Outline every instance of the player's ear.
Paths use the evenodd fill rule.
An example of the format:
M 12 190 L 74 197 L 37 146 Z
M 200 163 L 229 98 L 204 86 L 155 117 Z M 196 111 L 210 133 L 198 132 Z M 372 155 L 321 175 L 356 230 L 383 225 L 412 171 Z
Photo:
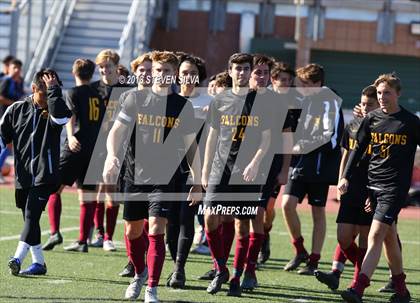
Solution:
M 36 93 L 37 91 L 37 87 L 33 82 L 31 85 L 32 93 Z

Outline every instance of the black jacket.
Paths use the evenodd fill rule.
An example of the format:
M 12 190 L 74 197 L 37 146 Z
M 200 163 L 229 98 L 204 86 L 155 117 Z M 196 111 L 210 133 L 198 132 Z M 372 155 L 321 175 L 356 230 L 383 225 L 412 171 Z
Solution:
M 341 99 L 325 87 L 317 94 L 309 97 L 305 97 L 302 102 L 302 112 L 299 124 L 295 134 L 296 138 L 295 144 L 299 145 L 304 154 L 298 155 L 291 175 L 291 180 L 299 180 L 304 182 L 319 183 L 337 184 L 341 153 L 340 142 L 344 127 L 344 123 L 343 114 L 341 108 Z
M 0 149 L 5 148 L 5 144 L 12 142 L 14 147 L 15 159 L 15 182 L 16 188 L 26 188 L 43 185 L 55 185 L 59 184 L 59 179 L 58 170 L 60 154 L 60 137 L 63 125 L 67 123 L 72 114 L 68 108 L 62 96 L 62 92 L 60 86 L 55 86 L 47 89 L 48 105 L 47 109 L 43 109 L 34 104 L 32 95 L 21 101 L 16 102 L 9 106 L 0 123 Z

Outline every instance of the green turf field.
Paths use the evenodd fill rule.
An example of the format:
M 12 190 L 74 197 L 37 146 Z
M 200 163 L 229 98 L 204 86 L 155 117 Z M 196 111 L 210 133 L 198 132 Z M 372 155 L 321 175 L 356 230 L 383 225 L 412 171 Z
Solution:
M 14 254 L 22 224 L 22 217 L 20 211 L 14 207 L 13 189 L 0 188 L 0 302 L 118 302 L 123 301 L 123 297 L 129 278 L 119 278 L 118 273 L 127 262 L 122 240 L 122 223 L 117 225 L 115 236 L 119 250 L 113 253 L 93 248 L 86 254 L 64 252 L 62 246 L 56 247 L 54 251 L 45 253 L 48 270 L 47 276 L 35 277 L 15 277 L 8 274 L 7 259 Z M 303 277 L 293 273 L 287 273 L 282 270 L 283 265 L 294 255 L 279 212 L 272 234 L 272 257 L 263 270 L 257 271 L 260 287 L 252 293 L 244 293 L 242 298 L 226 297 L 227 284 L 218 294 L 213 296 L 206 293 L 207 281 L 197 281 L 198 276 L 210 268 L 210 258 L 191 254 L 186 268 L 188 288 L 184 290 L 171 290 L 163 286 L 172 267 L 170 257 L 167 255 L 159 289 L 159 298 L 165 302 L 327 302 L 343 302 L 338 293 L 331 292 L 313 277 Z M 408 284 L 414 302 L 420 302 L 420 220 L 400 220 L 400 233 L 403 243 L 404 261 Z M 65 245 L 78 236 L 78 218 L 79 210 L 75 194 L 65 193 L 63 197 L 63 209 L 62 226 Z M 387 281 L 389 275 L 383 258 L 374 275 L 372 285 L 366 292 L 365 302 L 387 302 L 388 295 L 379 294 L 376 290 Z M 327 237 L 322 256 L 321 269 L 329 270 L 333 250 L 336 244 L 335 235 L 335 215 L 329 215 Z M 311 220 L 307 213 L 302 212 L 302 227 L 307 245 L 310 241 Z M 346 289 L 352 275 L 352 268 L 348 266 L 339 289 Z M 43 213 L 41 225 L 42 231 L 48 231 L 47 214 Z M 23 266 L 25 267 L 31 262 L 29 254 Z M 44 243 L 47 236 L 45 232 L 42 237 Z

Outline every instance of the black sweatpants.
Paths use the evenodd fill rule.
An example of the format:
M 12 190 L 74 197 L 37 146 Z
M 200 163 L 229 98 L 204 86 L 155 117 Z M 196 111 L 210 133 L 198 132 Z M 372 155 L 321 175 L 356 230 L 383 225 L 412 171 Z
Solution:
M 190 206 L 188 201 L 175 201 L 177 202 L 172 202 L 168 213 L 167 236 L 167 241 L 172 259 L 178 268 L 184 268 L 190 249 L 192 245 L 195 231 L 194 222 L 195 216 L 197 213 L 198 205 Z M 181 191 L 185 193 L 188 192 L 189 188 L 186 184 L 188 174 L 182 177 L 178 184 L 183 187 Z M 184 197 L 188 197 L 186 193 Z M 183 185 L 179 184 L 183 182 Z
M 40 218 L 43 211 L 44 211 L 50 195 L 52 193 L 57 189 L 56 186 L 40 186 L 36 187 L 21 189 L 16 189 L 15 194 L 16 206 L 21 209 L 24 217 L 24 226 L 23 230 L 21 234 L 20 240 L 32 246 L 40 244 L 41 242 Z

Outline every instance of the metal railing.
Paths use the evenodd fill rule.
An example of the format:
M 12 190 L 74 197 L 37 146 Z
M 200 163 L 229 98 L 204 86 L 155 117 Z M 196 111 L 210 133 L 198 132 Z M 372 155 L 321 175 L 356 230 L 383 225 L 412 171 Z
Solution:
M 149 50 L 148 46 L 150 42 L 152 32 L 154 27 L 155 17 L 156 0 L 138 1 L 134 0 L 131 5 L 129 14 L 127 18 L 127 22 L 124 27 L 122 35 L 119 41 L 119 48 L 120 62 L 125 65 L 128 65 L 131 60 L 137 55 Z
M 34 18 L 40 18 L 41 30 L 46 21 L 46 15 L 47 9 L 46 0 L 38 0 L 36 4 L 41 8 L 39 16 L 36 16 L 33 6 L 34 4 L 32 0 L 24 0 L 20 1 L 12 1 L 10 7 L 4 8 L 0 11 L 0 15 L 10 15 L 9 33 L 7 53 L 17 56 L 18 52 L 22 52 L 19 57 L 24 64 L 23 70 L 26 70 L 32 55 L 32 51 L 34 48 L 34 44 L 31 40 L 33 33 L 33 24 Z M 25 33 L 25 39 L 19 41 L 19 34 L 18 30 Z
M 76 2 L 76 0 L 64 0 L 60 1 L 54 1 L 51 11 L 43 29 L 35 50 L 34 55 L 26 72 L 25 77 L 25 83 L 29 84 L 36 71 L 44 67 L 48 67 L 53 62 L 53 58 L 56 54 L 66 28 L 68 24 Z

